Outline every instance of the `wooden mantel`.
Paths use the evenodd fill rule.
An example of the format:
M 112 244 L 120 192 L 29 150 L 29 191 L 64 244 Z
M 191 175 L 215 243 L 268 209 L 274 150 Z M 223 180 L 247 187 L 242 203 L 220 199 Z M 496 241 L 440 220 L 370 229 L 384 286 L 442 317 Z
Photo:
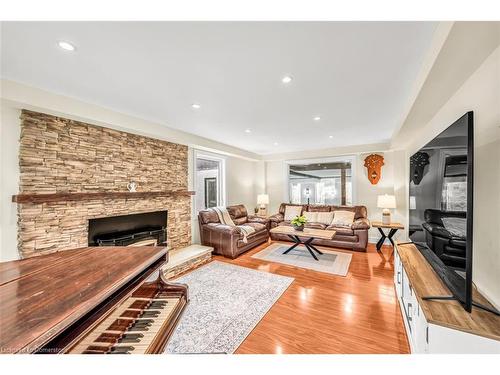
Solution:
M 37 194 L 32 193 L 28 194 L 20 194 L 12 196 L 12 202 L 19 203 L 48 203 L 70 201 L 77 201 L 101 199 L 126 199 L 149 198 L 170 196 L 170 197 L 195 195 L 195 191 L 179 190 L 172 190 L 172 191 L 126 192 L 76 192 Z

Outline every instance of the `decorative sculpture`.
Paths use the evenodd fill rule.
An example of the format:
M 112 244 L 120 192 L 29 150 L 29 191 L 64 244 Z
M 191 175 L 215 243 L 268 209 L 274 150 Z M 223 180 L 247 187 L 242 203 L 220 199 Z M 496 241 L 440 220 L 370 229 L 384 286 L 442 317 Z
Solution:
M 384 157 L 380 155 L 376 154 L 371 154 L 365 158 L 364 166 L 368 169 L 368 178 L 371 184 L 375 185 L 379 182 L 381 175 L 381 168 L 384 164 Z
M 425 166 L 429 164 L 429 154 L 425 152 L 416 152 L 410 159 L 410 183 L 412 180 L 415 185 L 419 185 L 424 175 L 424 170 Z

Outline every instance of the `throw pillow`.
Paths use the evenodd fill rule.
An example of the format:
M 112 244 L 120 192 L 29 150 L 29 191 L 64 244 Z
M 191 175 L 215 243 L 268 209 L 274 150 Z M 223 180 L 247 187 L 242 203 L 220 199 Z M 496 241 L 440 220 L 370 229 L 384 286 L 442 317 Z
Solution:
M 334 212 L 317 212 L 317 222 L 322 224 L 329 225 L 331 224 L 333 219 L 334 219 Z
M 454 236 L 465 238 L 466 236 L 466 219 L 464 218 L 452 217 L 443 217 L 442 220 L 443 223 L 445 228 Z
M 308 223 L 313 223 L 317 222 L 318 213 L 316 212 L 307 212 L 307 211 L 303 213 L 303 217 L 304 215 Z
M 339 210 L 334 212 L 334 216 L 332 221 L 330 225 L 335 226 L 352 227 L 351 226 L 354 220 L 355 213 L 350 211 L 345 211 Z
M 302 206 L 296 206 L 286 205 L 284 215 L 284 220 L 286 221 L 290 221 L 294 219 L 296 217 L 301 215 L 302 211 Z

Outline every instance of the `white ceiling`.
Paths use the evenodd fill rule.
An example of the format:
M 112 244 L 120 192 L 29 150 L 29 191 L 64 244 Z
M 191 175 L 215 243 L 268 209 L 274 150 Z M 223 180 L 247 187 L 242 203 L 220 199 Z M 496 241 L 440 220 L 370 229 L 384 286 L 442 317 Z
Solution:
M 1 67 L 2 77 L 113 109 L 260 154 L 264 154 L 386 142 L 403 121 L 411 91 L 437 24 L 431 22 L 103 22 L 2 22 Z M 59 40 L 71 41 L 77 50 L 69 53 L 56 46 Z M 280 78 L 289 74 L 294 78 L 290 84 L 284 85 Z M 201 109 L 191 109 L 191 103 L 200 103 Z M 312 120 L 317 115 L 321 116 L 321 122 Z

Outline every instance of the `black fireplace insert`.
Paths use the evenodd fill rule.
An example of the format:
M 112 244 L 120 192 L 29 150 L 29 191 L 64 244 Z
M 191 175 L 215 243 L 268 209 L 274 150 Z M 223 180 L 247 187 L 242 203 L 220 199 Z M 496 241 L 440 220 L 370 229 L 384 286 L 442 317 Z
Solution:
M 145 213 L 116 216 L 92 219 L 89 220 L 88 241 L 89 246 L 111 246 L 166 245 L 167 241 L 167 229 L 168 211 L 157 211 Z

